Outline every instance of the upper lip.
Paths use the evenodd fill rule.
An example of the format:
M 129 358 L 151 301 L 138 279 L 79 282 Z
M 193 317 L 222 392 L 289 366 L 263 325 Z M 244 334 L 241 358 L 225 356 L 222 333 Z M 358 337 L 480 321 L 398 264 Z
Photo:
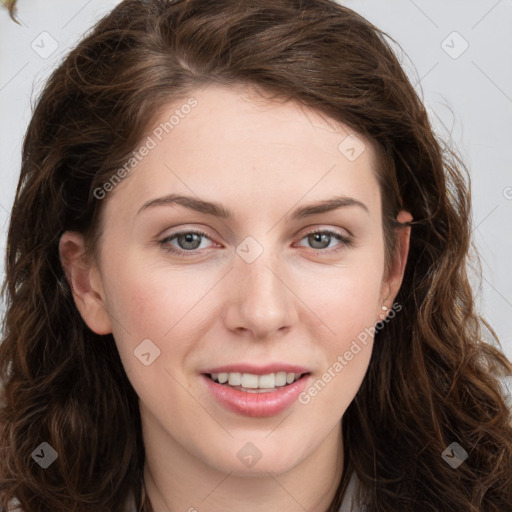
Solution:
M 237 363 L 235 364 L 230 364 L 208 369 L 202 372 L 206 374 L 219 373 L 246 373 L 258 375 L 262 375 L 280 372 L 283 372 L 301 374 L 309 373 L 311 371 L 303 366 L 293 365 L 286 363 L 274 363 L 262 366 L 246 363 Z

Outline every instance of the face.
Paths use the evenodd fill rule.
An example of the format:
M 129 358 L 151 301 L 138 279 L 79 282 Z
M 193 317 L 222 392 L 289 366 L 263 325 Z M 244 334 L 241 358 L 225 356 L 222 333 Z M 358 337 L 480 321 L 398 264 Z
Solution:
M 129 379 L 139 397 L 146 440 L 163 439 L 176 452 L 184 450 L 202 464 L 225 472 L 259 474 L 285 472 L 317 452 L 338 430 L 340 420 L 359 388 L 369 365 L 373 342 L 370 331 L 381 318 L 383 303 L 390 309 L 400 283 L 406 254 L 389 273 L 385 273 L 380 191 L 375 174 L 377 164 L 371 143 L 346 128 L 294 103 L 278 104 L 258 98 L 247 90 L 213 86 L 192 92 L 194 108 L 183 108 L 187 100 L 169 105 L 142 139 L 150 148 L 130 175 L 105 196 L 98 262 L 89 268 L 74 264 L 69 254 L 82 243 L 78 234 L 66 233 L 61 240 L 61 253 L 79 310 L 91 329 L 101 334 L 112 332 Z M 169 133 L 162 129 L 177 109 L 179 113 Z M 244 463 L 246 455 L 262 456 L 254 466 Z M 342 198 L 333 208 L 325 208 L 324 201 Z M 172 201 L 170 195 L 191 197 L 191 201 Z M 229 379 L 225 384 L 212 381 L 211 374 L 221 380 Z M 287 374 L 298 381 L 285 385 Z M 199 202 L 215 203 L 218 211 Z

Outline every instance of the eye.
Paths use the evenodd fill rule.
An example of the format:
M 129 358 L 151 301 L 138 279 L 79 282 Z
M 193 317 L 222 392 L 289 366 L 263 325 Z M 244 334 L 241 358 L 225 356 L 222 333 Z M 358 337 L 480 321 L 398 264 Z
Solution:
M 201 231 L 188 230 L 175 233 L 164 238 L 157 243 L 167 252 L 184 256 L 193 255 L 200 249 L 205 249 L 201 245 L 203 239 L 212 240 L 207 234 Z M 345 247 L 353 247 L 353 242 L 352 238 L 336 231 L 316 229 L 307 233 L 301 240 L 307 239 L 311 245 L 313 250 L 328 254 L 342 250 Z M 332 247 L 330 243 L 337 240 L 340 243 Z M 170 243 L 176 239 L 177 246 Z
M 353 240 L 352 238 L 337 231 L 317 229 L 309 232 L 302 238 L 302 240 L 306 239 L 313 246 L 310 248 L 323 253 L 331 253 L 339 251 L 346 247 L 353 247 Z M 337 239 L 340 243 L 333 247 L 329 247 L 331 243 Z
M 158 242 L 166 251 L 176 254 L 185 255 L 189 253 L 194 254 L 196 250 L 205 247 L 201 247 L 202 239 L 207 238 L 205 239 L 211 240 L 211 238 L 205 233 L 201 231 L 181 231 L 183 232 L 178 232 L 166 237 Z M 169 244 L 176 239 L 178 247 Z

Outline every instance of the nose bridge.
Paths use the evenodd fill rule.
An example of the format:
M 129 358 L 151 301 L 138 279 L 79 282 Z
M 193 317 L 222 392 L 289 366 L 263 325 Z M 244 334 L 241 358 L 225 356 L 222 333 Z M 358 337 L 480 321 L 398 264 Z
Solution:
M 295 320 L 296 316 L 293 295 L 286 285 L 285 267 L 280 260 L 279 253 L 263 243 L 251 237 L 247 237 L 237 248 L 237 255 L 234 271 L 231 278 L 233 281 L 232 285 L 235 292 L 231 296 L 227 318 L 230 329 L 244 328 L 253 332 L 255 336 L 262 337 L 270 335 L 281 328 L 290 326 Z

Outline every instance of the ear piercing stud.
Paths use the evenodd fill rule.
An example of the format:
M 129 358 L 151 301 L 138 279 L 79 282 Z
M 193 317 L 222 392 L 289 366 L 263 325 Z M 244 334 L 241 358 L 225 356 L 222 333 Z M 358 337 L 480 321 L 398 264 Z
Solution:
M 383 311 L 387 311 L 389 309 L 384 305 L 383 304 L 382 309 Z

